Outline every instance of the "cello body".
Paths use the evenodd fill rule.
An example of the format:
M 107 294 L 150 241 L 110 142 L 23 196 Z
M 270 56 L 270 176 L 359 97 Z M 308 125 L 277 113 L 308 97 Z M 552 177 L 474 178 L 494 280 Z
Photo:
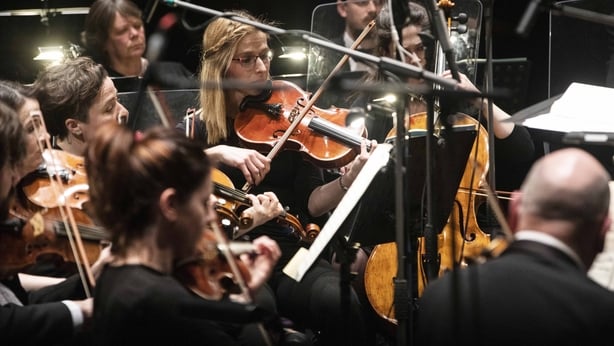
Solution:
M 448 221 L 437 237 L 437 250 L 440 263 L 439 270 L 439 276 L 459 265 L 464 265 L 462 258 L 476 256 L 490 243 L 490 236 L 482 231 L 479 227 L 476 216 L 477 205 L 483 201 L 476 200 L 475 194 L 467 193 L 479 188 L 486 178 L 488 167 L 488 137 L 485 129 L 473 118 L 464 114 L 458 114 L 451 116 L 454 120 L 454 125 L 474 125 L 478 131 L 462 177 Z M 364 282 L 367 298 L 375 311 L 381 318 L 396 325 L 394 310 L 394 281 L 398 268 L 397 245 L 394 241 L 375 246 L 367 262 L 364 277 Z M 423 258 L 426 252 L 424 237 L 420 236 L 417 241 L 417 283 L 417 293 L 421 295 L 428 281 L 425 273 Z M 426 128 L 426 113 L 418 113 L 409 117 L 406 123 L 406 129 Z

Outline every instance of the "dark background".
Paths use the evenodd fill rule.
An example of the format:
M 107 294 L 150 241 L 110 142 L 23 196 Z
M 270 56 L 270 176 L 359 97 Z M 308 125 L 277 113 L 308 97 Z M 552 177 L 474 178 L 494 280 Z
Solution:
M 558 40 L 559 48 L 553 47 L 551 63 L 548 40 L 550 19 L 546 12 L 541 12 L 528 38 L 520 38 L 515 31 L 529 0 L 496 0 L 493 9 L 493 55 L 495 59 L 514 58 L 522 57 L 528 59 L 528 69 L 520 72 L 504 64 L 495 68 L 495 87 L 513 88 L 516 92 L 515 102 L 508 102 L 506 110 L 513 112 L 564 91 L 571 80 L 584 81 L 596 84 L 603 84 L 607 57 L 603 26 L 587 24 L 577 19 L 553 17 L 553 42 Z M 37 53 L 37 46 L 66 45 L 70 42 L 80 44 L 79 34 L 82 29 L 85 15 L 49 15 L 45 18 L 40 16 L 0 16 L 0 47 L 2 59 L 0 66 L 0 78 L 18 80 L 25 83 L 33 81 L 42 65 L 31 60 Z M 312 11 L 318 5 L 332 2 L 320 0 L 313 1 L 271 0 L 192 0 L 194 4 L 220 11 L 228 9 L 242 8 L 275 21 L 279 27 L 286 29 L 300 29 L 309 30 Z M 164 59 L 180 61 L 190 69 L 196 71 L 199 62 L 202 28 L 191 32 L 178 24 L 170 31 L 171 43 L 164 54 Z M 66 0 L 23 0 L 0 2 L 0 11 L 19 9 L 40 9 L 47 5 L 50 10 L 68 7 L 88 7 L 92 1 Z M 146 26 L 146 32 L 151 33 L 160 17 L 170 11 L 182 13 L 180 9 L 172 8 L 160 3 L 151 20 Z M 193 26 L 198 26 L 211 17 L 207 15 L 189 12 L 184 19 Z M 602 7 L 609 1 L 595 0 L 586 2 Z M 147 0 L 135 0 L 142 9 L 147 8 Z M 275 62 L 272 73 L 287 73 L 296 71 L 275 71 Z M 480 41 L 483 48 L 486 37 L 482 33 Z M 555 78 L 550 83 L 549 74 Z M 482 48 L 480 57 L 485 57 Z

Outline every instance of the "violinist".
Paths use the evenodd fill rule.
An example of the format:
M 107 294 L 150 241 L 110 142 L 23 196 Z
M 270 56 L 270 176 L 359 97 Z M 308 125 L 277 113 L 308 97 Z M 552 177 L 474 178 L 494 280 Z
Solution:
M 232 345 L 239 344 L 256 345 L 264 343 L 258 334 L 254 334 L 254 324 L 244 304 L 233 300 L 234 295 L 223 294 L 223 298 L 216 301 L 196 295 L 173 276 L 176 264 L 193 255 L 199 242 L 216 220 L 209 161 L 202 148 L 173 129 L 154 127 L 137 136 L 125 127 L 110 122 L 101 125 L 90 143 L 85 158 L 91 198 L 96 215 L 112 236 L 114 258 L 103 270 L 96 287 L 94 313 L 94 340 L 100 345 L 153 344 L 166 341 L 178 345 Z M 256 252 L 253 257 L 240 259 L 250 274 L 246 284 L 250 292 L 256 295 L 267 294 L 264 284 L 281 253 L 275 242 L 265 236 L 253 241 Z M 216 268 L 204 266 L 206 280 L 216 280 L 206 274 Z
M 72 282 L 65 282 L 45 288 L 47 295 L 40 295 L 34 299 L 24 290 L 19 276 L 3 278 L 0 283 L 0 331 L 3 343 L 25 345 L 56 344 L 64 342 L 71 342 L 75 334 L 90 317 L 92 313 L 92 300 L 67 300 L 72 295 L 76 294 Z M 16 112 L 4 103 L 0 101 L 0 221 L 4 222 L 7 218 L 15 185 L 19 178 L 22 161 L 26 156 L 26 134 Z M 1 244 L 6 247 L 10 244 Z M 52 298 L 63 297 L 56 300 Z
M 41 72 L 33 84 L 34 94 L 39 102 L 49 134 L 53 137 L 55 149 L 60 149 L 75 155 L 84 156 L 86 145 L 94 130 L 103 122 L 110 121 L 125 123 L 128 117 L 128 110 L 118 102 L 117 90 L 103 67 L 87 57 L 79 57 L 71 60 L 66 60 L 60 64 L 51 66 Z
M 350 295 L 350 323 L 353 331 L 346 336 L 340 305 L 341 297 L 339 273 L 325 260 L 316 263 L 299 283 L 283 273 L 282 269 L 302 245 L 281 226 L 273 222 L 265 222 L 279 216 L 285 207 L 299 216 L 299 220 L 305 223 L 317 220 L 336 206 L 352 183 L 369 156 L 366 139 L 362 142 L 361 151 L 350 164 L 345 175 L 328 183 L 324 184 L 322 170 L 303 159 L 298 151 L 284 150 L 271 159 L 256 150 L 247 148 L 240 142 L 233 125 L 234 118 L 241 116 L 239 106 L 244 97 L 261 94 L 261 90 L 255 90 L 246 86 L 233 89 L 222 89 L 221 84 L 226 79 L 242 82 L 263 82 L 270 79 L 269 71 L 272 57 L 267 34 L 251 26 L 223 18 L 215 18 L 204 31 L 201 76 L 202 84 L 221 83 L 215 88 L 201 89 L 200 101 L 203 112 L 195 127 L 195 137 L 204 143 L 206 153 L 233 182 L 235 186 L 243 186 L 246 182 L 253 187 L 251 192 L 266 196 L 253 199 L 253 207 L 246 211 L 253 216 L 255 228 L 247 235 L 251 238 L 261 235 L 267 235 L 276 240 L 282 250 L 282 255 L 268 283 L 275 293 L 277 303 L 281 314 L 303 328 L 309 329 L 315 334 L 317 345 L 334 345 L 345 344 L 360 345 L 373 343 L 367 337 L 361 307 L 354 292 Z M 253 16 L 245 12 L 236 12 L 237 15 L 256 20 Z M 378 143 L 369 142 L 372 148 Z
M 520 190 L 513 193 L 508 219 L 515 238 L 500 256 L 486 262 L 448 273 L 428 285 L 419 303 L 416 332 L 418 345 L 469 345 L 486 344 L 509 345 L 599 345 L 614 337 L 614 294 L 588 277 L 587 270 L 603 246 L 606 233 L 612 223 L 609 213 L 610 195 L 609 185 L 610 176 L 600 163 L 586 151 L 574 147 L 555 151 L 541 158 L 533 165 Z

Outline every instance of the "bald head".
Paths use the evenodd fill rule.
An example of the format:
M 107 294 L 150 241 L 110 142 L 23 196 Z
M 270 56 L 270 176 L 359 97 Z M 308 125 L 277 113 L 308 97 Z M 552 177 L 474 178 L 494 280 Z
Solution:
M 535 163 L 522 186 L 522 207 L 525 212 L 546 219 L 559 219 L 583 223 L 598 220 L 608 213 L 609 203 L 609 175 L 598 161 L 592 156 L 583 150 L 571 148 L 556 151 L 547 155 Z
M 592 261 L 592 258 L 601 248 L 606 226 L 609 226 L 609 218 L 610 192 L 608 184 L 610 179 L 609 174 L 595 158 L 585 151 L 574 148 L 568 148 L 555 151 L 543 157 L 534 164 L 522 185 L 518 217 L 518 229 L 530 229 L 547 233 L 558 238 L 576 250 L 585 261 Z

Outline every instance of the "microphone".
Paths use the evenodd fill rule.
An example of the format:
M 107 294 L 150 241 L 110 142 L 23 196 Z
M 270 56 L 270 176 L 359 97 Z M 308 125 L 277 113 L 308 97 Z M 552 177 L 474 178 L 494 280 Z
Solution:
M 543 0 L 531 0 L 526 9 L 516 29 L 516 33 L 522 37 L 526 38 L 534 25 L 536 20 L 537 14 Z
M 145 56 L 149 62 L 153 62 L 158 61 L 165 49 L 168 41 L 167 37 L 167 33 L 170 28 L 174 26 L 177 22 L 177 17 L 173 12 L 168 13 L 161 18 L 159 22 L 156 30 L 150 37 L 147 43 L 147 50 Z

